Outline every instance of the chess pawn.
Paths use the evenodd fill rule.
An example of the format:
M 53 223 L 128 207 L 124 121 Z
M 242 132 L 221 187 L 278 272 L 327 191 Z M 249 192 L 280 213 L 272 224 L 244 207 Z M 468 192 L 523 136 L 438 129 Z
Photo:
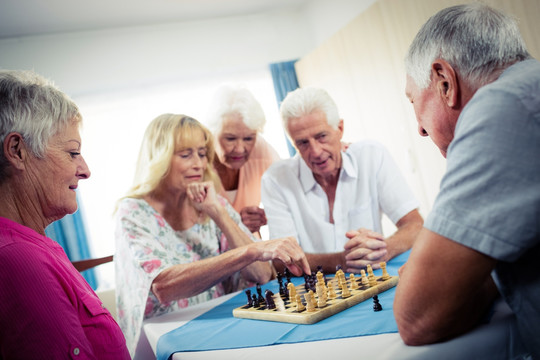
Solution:
M 337 296 L 335 290 L 335 285 L 334 280 L 332 280 L 328 282 L 328 296 L 326 296 L 330 299 L 335 299 Z
M 380 266 L 382 270 L 382 280 L 387 280 L 391 278 L 391 277 L 387 271 L 386 264 L 386 262 L 380 262 Z
M 296 301 L 297 311 L 300 312 L 305 310 L 305 307 L 301 300 L 301 298 L 300 294 L 296 294 L 295 299 Z
M 319 296 L 317 302 L 317 306 L 320 308 L 322 308 L 326 306 L 326 296 Z
M 348 286 L 346 282 L 342 284 L 342 295 L 341 293 L 342 298 L 346 298 L 351 296 L 351 294 Z
M 368 282 L 370 287 L 377 285 L 377 281 L 373 272 L 372 268 L 370 264 L 367 265 L 368 278 Z
M 373 298 L 373 310 L 376 312 L 383 310 L 383 309 L 380 303 L 379 302 L 378 297 L 376 294 Z
M 296 289 L 293 283 L 289 282 L 287 285 L 288 292 L 288 296 L 291 302 L 292 303 L 296 302 Z
M 310 290 L 309 292 L 304 295 L 304 296 L 306 303 L 306 308 L 308 312 L 312 312 L 315 311 L 315 308 L 313 296 L 313 292 Z
M 350 289 L 353 290 L 360 288 L 356 280 L 354 273 L 352 273 L 349 275 L 350 283 Z
M 366 286 L 370 284 L 369 283 L 366 273 L 364 269 L 361 269 L 361 281 L 362 285 Z

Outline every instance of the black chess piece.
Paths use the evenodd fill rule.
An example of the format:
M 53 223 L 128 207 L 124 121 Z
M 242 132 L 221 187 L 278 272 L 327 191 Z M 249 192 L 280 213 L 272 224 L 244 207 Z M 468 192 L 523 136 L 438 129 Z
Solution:
M 376 312 L 383 310 L 382 306 L 379 302 L 378 297 L 376 294 L 373 298 L 373 310 Z
M 245 292 L 247 296 L 247 300 L 248 298 L 247 304 L 249 307 L 253 307 L 254 303 L 253 305 L 253 300 L 251 296 L 251 289 L 250 291 L 249 289 L 245 291 Z
M 275 309 L 276 307 L 273 297 L 274 293 L 270 290 L 268 288 L 265 292 L 265 296 L 266 306 L 267 309 Z
M 277 275 L 277 279 L 279 284 L 279 294 L 285 296 L 286 294 L 285 288 L 283 282 L 283 276 L 278 271 Z
M 258 303 L 260 304 L 264 302 L 265 300 L 262 294 L 262 289 L 260 284 L 258 283 L 257 282 L 256 289 L 258 296 Z
M 289 285 L 287 284 L 291 282 L 292 275 L 288 268 L 285 268 L 284 272 L 286 279 L 287 280 L 285 285 Z

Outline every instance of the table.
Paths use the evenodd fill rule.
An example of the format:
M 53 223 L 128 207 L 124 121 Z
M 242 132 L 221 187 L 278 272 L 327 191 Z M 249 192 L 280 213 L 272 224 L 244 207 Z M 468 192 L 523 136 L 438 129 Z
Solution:
M 449 341 L 432 345 L 413 347 L 404 345 L 398 333 L 385 334 L 289 344 L 259 347 L 253 347 L 230 350 L 222 350 L 174 353 L 172 360 L 185 360 L 215 359 L 226 360 L 252 359 L 263 360 L 312 358 L 315 359 L 333 359 L 337 355 L 341 357 L 351 354 L 356 358 L 361 357 L 365 359 L 472 359 L 507 359 L 512 357 L 509 353 L 511 339 L 515 337 L 517 331 L 514 316 L 504 301 L 498 301 L 494 308 L 494 313 L 489 323 L 480 326 L 467 334 Z M 140 343 L 135 359 L 144 359 L 155 358 L 156 348 L 160 336 L 183 325 L 238 294 L 235 293 L 173 313 L 147 320 L 143 323 L 143 339 Z

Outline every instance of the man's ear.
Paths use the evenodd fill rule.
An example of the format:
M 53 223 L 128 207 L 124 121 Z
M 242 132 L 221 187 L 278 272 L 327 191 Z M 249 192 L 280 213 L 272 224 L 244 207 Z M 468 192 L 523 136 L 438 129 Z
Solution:
M 337 127 L 340 133 L 340 139 L 342 139 L 344 132 L 344 123 L 343 119 L 340 119 Z
M 450 64 L 444 60 L 440 59 L 436 59 L 432 64 L 431 68 L 432 74 L 432 81 L 437 91 L 445 103 L 452 108 L 459 106 L 459 92 L 460 90 L 456 72 Z
M 5 138 L 3 144 L 3 149 L 4 155 L 7 160 L 11 164 L 17 169 L 22 170 L 25 168 L 25 164 L 27 156 L 27 151 L 22 135 L 18 133 L 13 132 L 8 134 Z

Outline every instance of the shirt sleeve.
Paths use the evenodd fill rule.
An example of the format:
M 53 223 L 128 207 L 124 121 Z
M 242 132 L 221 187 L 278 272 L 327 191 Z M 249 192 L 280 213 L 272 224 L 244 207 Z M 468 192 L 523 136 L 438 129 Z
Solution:
M 447 159 L 447 172 L 443 178 L 440 192 L 435 202 L 432 213 L 428 216 L 425 226 L 434 232 L 500 260 L 513 261 L 537 243 L 540 196 L 540 144 L 538 138 L 540 122 L 532 116 L 526 106 L 522 105 L 522 99 L 500 90 L 479 91 L 463 111 L 457 124 L 455 137 L 449 148 Z
M 267 171 L 263 176 L 261 182 L 261 188 L 262 200 L 267 218 L 269 231 L 269 238 L 273 239 L 292 236 L 298 239 L 298 235 L 294 221 L 293 214 L 289 207 L 289 203 L 286 199 L 286 195 L 283 187 L 279 185 L 273 172 Z
M 70 297 L 59 280 L 60 275 L 52 263 L 48 264 L 41 261 L 32 261 L 32 255 L 23 246 L 13 245 L 2 249 L 0 260 L 3 269 L 11 269 L 0 273 L 0 324 L 9 324 L 10 326 L 0 326 L 0 347 L 3 358 L 34 359 L 46 357 L 60 359 L 95 359 L 92 346 L 86 336 L 77 311 L 77 300 L 74 295 Z M 6 291 L 6 289 L 17 289 L 21 291 Z
M 120 204 L 117 212 L 115 264 L 116 268 L 117 305 L 119 324 L 125 335 L 129 350 L 133 355 L 140 333 L 145 312 L 151 312 L 154 305 L 148 299 L 152 282 L 159 273 L 171 265 L 171 260 L 169 254 L 157 239 L 164 234 L 160 232 L 160 225 L 165 226 L 164 220 L 151 213 L 148 208 L 138 201 L 133 199 L 125 199 Z M 187 263 L 189 252 L 185 251 Z M 180 242 L 179 247 L 186 246 Z

